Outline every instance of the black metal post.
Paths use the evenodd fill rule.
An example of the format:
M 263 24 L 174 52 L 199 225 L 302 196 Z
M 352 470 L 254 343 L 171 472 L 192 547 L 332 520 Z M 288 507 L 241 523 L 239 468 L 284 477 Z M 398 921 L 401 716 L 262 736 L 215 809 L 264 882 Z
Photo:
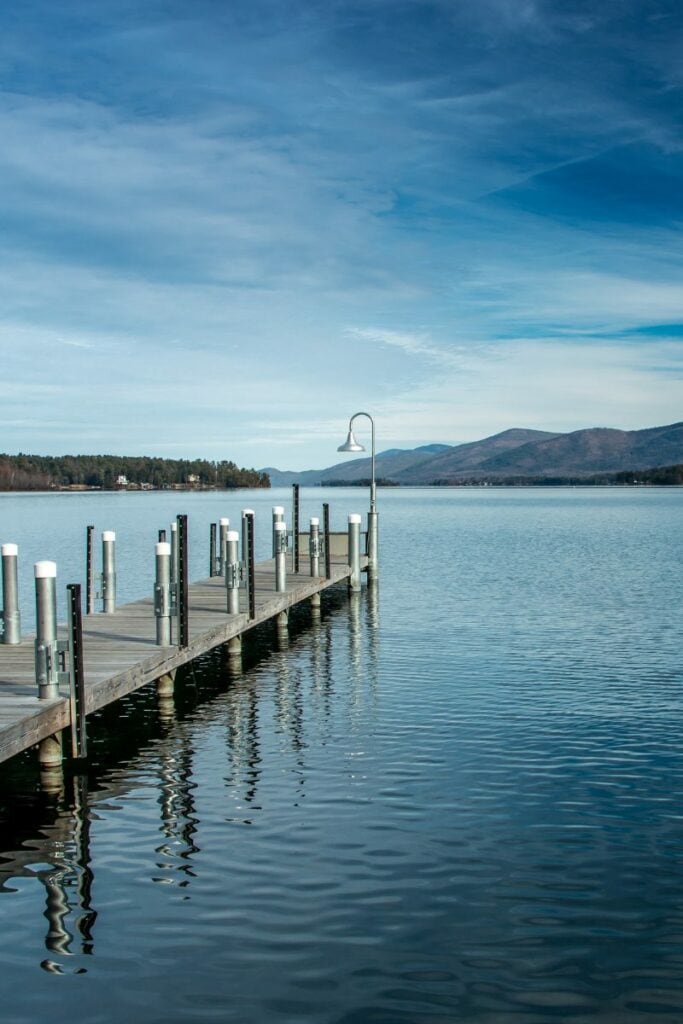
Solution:
M 209 576 L 212 577 L 216 574 L 216 563 L 217 541 L 217 524 L 212 522 L 210 525 L 210 567 Z
M 300 564 L 299 537 L 300 507 L 299 485 L 294 483 L 293 488 L 293 550 L 294 572 L 299 574 Z
M 166 542 L 166 538 L 167 534 L 165 529 L 160 529 L 158 532 L 158 541 L 161 542 Z
M 247 569 L 248 583 L 249 615 L 250 619 L 255 618 L 256 613 L 255 590 L 255 547 L 254 516 L 252 512 L 246 515 L 247 525 Z
M 323 507 L 324 548 L 325 566 L 325 575 L 327 580 L 331 578 L 331 563 L 330 540 L 330 521 L 329 504 L 324 502 Z
M 68 622 L 70 653 L 69 669 L 70 683 L 71 752 L 74 759 L 83 759 L 87 757 L 87 740 L 85 682 L 83 656 L 81 584 L 69 584 L 67 588 L 68 594 Z
M 189 609 L 188 590 L 189 586 L 188 573 L 188 515 L 177 515 L 178 550 L 178 579 L 177 584 L 178 590 L 177 595 L 178 617 L 178 643 L 180 647 L 187 647 L 189 643 Z
M 93 541 L 94 525 L 87 525 L 86 548 L 86 613 L 89 615 L 94 614 L 94 603 L 95 599 L 94 582 Z

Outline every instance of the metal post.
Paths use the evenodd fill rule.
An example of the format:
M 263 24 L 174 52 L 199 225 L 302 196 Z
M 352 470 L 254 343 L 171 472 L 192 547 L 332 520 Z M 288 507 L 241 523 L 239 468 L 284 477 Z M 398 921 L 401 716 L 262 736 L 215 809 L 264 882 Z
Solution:
M 330 540 L 330 525 L 329 504 L 324 502 L 323 507 L 324 548 L 325 572 L 326 579 L 331 579 L 331 563 Z
M 221 518 L 219 521 L 219 543 L 218 566 L 218 575 L 225 576 L 227 556 L 226 555 L 227 535 L 229 528 L 229 518 Z
M 18 545 L 11 543 L 2 544 L 2 575 L 3 597 L 3 609 L 1 614 L 3 627 L 3 643 L 9 645 L 19 644 L 21 640 L 21 628 L 18 593 Z
M 226 554 L 225 569 L 224 573 L 227 593 L 227 614 L 239 614 L 239 604 L 240 568 L 238 547 L 239 543 L 239 532 L 227 530 L 226 535 Z
M 104 613 L 111 613 L 115 612 L 116 598 L 115 544 L 115 531 L 102 531 L 102 597 L 103 605 L 102 609 Z
M 189 591 L 188 568 L 188 515 L 177 515 L 178 550 L 177 603 L 178 625 L 178 643 L 180 647 L 187 647 L 189 643 Z
M 155 570 L 154 605 L 156 620 L 156 643 L 160 646 L 169 646 L 171 642 L 171 596 L 170 592 L 171 580 L 171 545 L 166 542 L 158 542 L 155 548 Z
M 166 542 L 167 538 L 167 534 L 165 529 L 159 529 L 158 534 L 158 542 L 163 543 L 161 542 Z
M 95 529 L 94 525 L 88 525 L 86 533 L 86 614 L 91 615 L 95 614 L 95 575 L 93 551 L 93 538 Z
M 276 552 L 275 553 L 275 588 L 276 592 L 281 593 L 286 592 L 286 562 L 287 540 L 287 528 L 285 522 L 279 521 L 274 524 Z
M 273 506 L 272 511 L 272 556 L 275 558 L 279 549 L 279 541 L 278 534 L 276 531 L 276 527 L 278 523 L 284 522 L 284 506 Z
M 321 574 L 319 565 L 320 559 L 320 543 L 319 520 L 317 517 L 311 517 L 310 522 L 309 547 L 310 563 L 310 570 L 311 576 L 317 577 Z
M 348 551 L 349 565 L 351 569 L 351 574 L 349 580 L 349 586 L 351 591 L 361 591 L 360 550 L 360 532 L 361 516 L 355 512 L 348 515 Z
M 171 583 L 176 585 L 178 578 L 178 545 L 177 522 L 170 523 L 171 539 Z
M 83 658 L 81 594 L 81 584 L 68 584 L 67 588 L 68 594 L 68 621 L 70 657 L 69 661 L 71 754 L 73 759 L 83 759 L 87 757 L 87 739 L 85 681 Z
M 59 663 L 58 656 L 57 633 L 56 584 L 57 567 L 54 561 L 41 561 L 34 564 L 36 599 L 35 673 L 39 699 L 53 699 L 59 697 L 58 682 Z
M 367 546 L 368 564 L 367 573 L 369 582 L 377 579 L 378 573 L 378 514 L 374 509 L 368 512 L 367 522 L 368 526 L 367 539 Z
M 293 484 L 293 558 L 294 572 L 299 574 L 300 566 L 299 532 L 300 528 L 300 484 Z
M 248 602 L 249 600 L 249 616 L 251 619 L 255 618 L 256 612 L 255 585 L 255 517 L 253 512 L 249 512 L 246 517 L 247 523 L 247 545 L 248 549 L 247 556 Z
M 248 560 L 248 516 L 254 516 L 254 509 L 246 508 L 241 510 L 241 534 L 242 532 L 241 543 L 242 560 L 246 567 Z
M 209 577 L 212 577 L 216 575 L 216 548 L 217 528 L 216 524 L 212 522 L 210 525 L 210 545 L 209 568 Z

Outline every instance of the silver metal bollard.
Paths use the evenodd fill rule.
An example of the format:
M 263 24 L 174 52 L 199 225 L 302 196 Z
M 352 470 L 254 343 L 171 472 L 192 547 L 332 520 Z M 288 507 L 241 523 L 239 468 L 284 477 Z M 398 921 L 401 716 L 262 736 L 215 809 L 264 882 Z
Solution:
M 241 568 L 239 560 L 239 535 L 237 531 L 228 530 L 226 534 L 226 557 L 224 574 L 227 593 L 227 614 L 239 614 L 239 590 L 241 579 Z
M 287 541 L 287 528 L 285 523 L 277 520 L 274 524 L 275 567 L 275 588 L 277 592 L 281 593 L 286 591 L 286 563 Z
M 284 515 L 285 511 L 283 506 L 272 506 L 272 523 L 273 527 L 272 550 L 273 557 L 275 558 L 278 551 L 279 540 L 276 531 L 276 524 L 279 523 L 284 522 Z
M 320 573 L 319 569 L 320 551 L 320 545 L 319 518 L 315 517 L 311 517 L 310 522 L 309 549 L 311 572 L 311 576 L 319 577 Z
M 349 586 L 351 591 L 361 591 L 360 550 L 360 533 L 361 515 L 352 512 L 348 517 L 348 551 L 349 565 L 351 569 L 351 573 L 349 581 Z
M 154 607 L 156 619 L 156 643 L 160 646 L 171 646 L 171 545 L 167 542 L 158 542 L 155 546 L 155 557 L 156 565 L 154 595 Z
M 3 643 L 9 645 L 19 644 L 21 640 L 21 627 L 18 594 L 18 546 L 12 543 L 2 544 L 2 570 L 3 604 L 2 616 L 3 628 Z
M 229 518 L 221 518 L 219 521 L 219 553 L 218 557 L 219 563 L 219 575 L 225 576 L 226 566 L 226 554 L 227 534 L 229 530 Z
M 368 532 L 367 536 L 368 550 L 368 580 L 373 581 L 377 579 L 378 573 L 378 514 L 375 510 L 368 511 Z
M 102 597 L 103 605 L 101 610 L 105 613 L 113 613 L 116 605 L 116 582 L 115 559 L 115 542 L 116 536 L 114 531 L 102 531 Z
M 57 567 L 54 561 L 38 561 L 34 566 L 36 601 L 35 675 L 40 699 L 52 699 L 59 696 L 58 683 L 59 664 L 57 634 L 56 583 Z

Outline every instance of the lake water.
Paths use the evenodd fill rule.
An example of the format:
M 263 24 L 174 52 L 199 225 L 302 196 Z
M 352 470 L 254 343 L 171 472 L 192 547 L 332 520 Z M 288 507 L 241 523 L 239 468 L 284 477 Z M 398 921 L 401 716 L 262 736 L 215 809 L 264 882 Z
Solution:
M 277 650 L 267 629 L 248 648 L 244 675 L 230 681 L 216 655 L 198 661 L 178 687 L 175 712 L 161 715 L 151 688 L 98 716 L 91 729 L 92 762 L 88 777 L 68 778 L 63 796 L 40 794 L 30 753 L 0 769 L 0 1000 L 3 1022 L 200 1022 L 355 1024 L 610 1022 L 679 1022 L 683 1013 L 683 530 L 683 491 L 672 489 L 393 489 L 380 491 L 381 559 L 380 587 L 350 601 L 344 592 L 325 602 L 319 623 L 304 611 L 295 619 L 288 650 Z M 25 629 L 31 628 L 30 562 L 55 557 L 61 585 L 82 579 L 85 524 L 117 530 L 119 599 L 150 593 L 155 533 L 181 511 L 190 515 L 192 577 L 207 575 L 209 521 L 255 507 L 261 556 L 268 552 L 270 504 L 290 502 L 288 491 L 260 493 L 0 496 L 0 539 L 21 544 Z M 301 491 L 304 517 L 331 501 L 335 528 L 367 504 L 364 490 Z

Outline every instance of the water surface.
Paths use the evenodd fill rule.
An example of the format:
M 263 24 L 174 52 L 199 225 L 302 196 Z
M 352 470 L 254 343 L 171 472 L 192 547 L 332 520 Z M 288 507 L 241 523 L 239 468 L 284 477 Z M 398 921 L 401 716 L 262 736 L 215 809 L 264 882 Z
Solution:
M 198 661 L 179 687 L 175 710 L 159 708 L 150 688 L 101 715 L 90 731 L 93 760 L 88 778 L 69 779 L 61 797 L 40 795 L 29 754 L 1 772 L 0 996 L 7 1022 L 64 1021 L 312 1021 L 333 1024 L 413 1022 L 678 1022 L 683 1008 L 683 952 L 681 616 L 682 492 L 673 489 L 381 490 L 381 574 L 380 588 L 349 601 L 344 593 L 327 601 L 318 623 L 305 610 L 295 619 L 288 649 L 278 650 L 267 629 L 250 645 L 242 678 L 230 680 L 218 655 Z M 148 591 L 155 532 L 179 511 L 189 512 L 194 576 L 206 575 L 209 522 L 251 504 L 261 518 L 260 544 L 267 546 L 269 505 L 289 499 L 285 492 L 221 496 L 177 495 L 1 496 L 0 539 L 19 541 L 27 557 L 57 557 L 63 583 L 82 578 L 82 538 L 86 522 L 118 530 L 120 592 L 130 599 Z M 323 499 L 332 502 L 335 527 L 366 503 L 362 490 L 303 490 L 303 515 L 318 514 Z

